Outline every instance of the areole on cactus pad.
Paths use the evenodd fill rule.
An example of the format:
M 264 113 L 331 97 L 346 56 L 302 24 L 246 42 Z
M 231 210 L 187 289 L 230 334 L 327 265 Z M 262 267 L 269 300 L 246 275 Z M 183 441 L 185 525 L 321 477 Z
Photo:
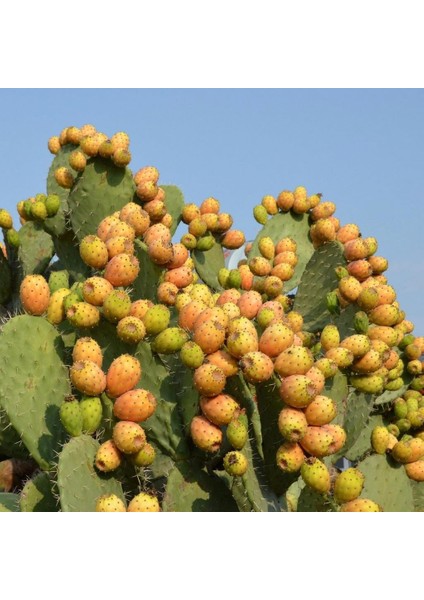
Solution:
M 130 139 L 123 131 L 109 137 L 91 125 L 65 128 L 47 144 L 54 157 L 44 191 L 17 203 L 21 227 L 15 231 L 11 214 L 0 208 L 0 222 L 4 235 L 0 256 L 0 510 L 132 512 L 188 511 L 339 512 L 424 511 L 424 337 L 416 336 L 386 276 L 388 261 L 377 254 L 377 239 L 361 237 L 360 225 L 339 223 L 335 203 L 301 187 L 266 196 L 251 210 L 261 229 L 251 244 L 214 197 L 187 204 L 177 186 L 161 184 L 159 170 L 150 165 L 131 171 Z M 238 263 L 228 267 L 228 251 L 244 252 Z M 173 239 L 180 223 L 186 226 L 179 239 Z

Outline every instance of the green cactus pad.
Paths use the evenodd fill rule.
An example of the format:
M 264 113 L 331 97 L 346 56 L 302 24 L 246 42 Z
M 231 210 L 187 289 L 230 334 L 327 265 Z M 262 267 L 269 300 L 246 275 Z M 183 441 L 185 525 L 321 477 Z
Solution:
M 340 314 L 336 316 L 333 316 L 332 322 L 336 325 L 339 331 L 342 340 L 347 337 L 356 333 L 354 325 L 354 317 L 358 310 L 357 304 L 351 304 L 345 308 L 341 310 Z
M 113 493 L 124 500 L 121 484 L 112 475 L 99 474 L 94 467 L 95 457 L 100 444 L 89 436 L 83 435 L 71 439 L 63 448 L 59 457 L 57 482 L 60 494 L 60 502 L 62 510 L 66 512 L 94 512 L 97 500 L 101 495 Z
M 343 246 L 339 242 L 335 241 L 323 245 L 316 249 L 306 266 L 300 280 L 294 304 L 293 309 L 301 314 L 304 319 L 304 330 L 314 332 L 322 329 L 327 323 L 329 319 L 329 315 L 326 303 L 326 294 L 338 287 L 338 279 L 334 269 L 338 266 L 347 264 L 343 252 Z
M 403 465 L 397 464 L 388 457 L 375 454 L 366 458 L 356 466 L 362 472 L 365 477 L 365 482 L 361 497 L 370 499 L 380 505 L 384 512 L 414 512 L 414 498 L 412 488 L 410 484 L 411 480 L 407 476 Z
M 218 273 L 220 269 L 225 267 L 225 261 L 222 247 L 217 241 L 210 250 L 202 251 L 195 250 L 191 253 L 195 266 L 196 271 L 203 282 L 214 290 L 221 290 L 222 288 L 218 280 Z
M 325 388 L 322 394 L 329 397 L 335 402 L 337 409 L 337 414 L 331 423 L 336 424 L 343 425 L 345 412 L 347 403 L 348 393 L 349 393 L 347 379 L 346 375 L 338 371 L 334 377 L 326 380 Z
M 298 262 L 295 268 L 293 277 L 288 281 L 284 283 L 284 288 L 285 294 L 297 287 L 300 281 L 304 270 L 311 257 L 314 252 L 313 246 L 309 236 L 309 218 L 308 214 L 297 215 L 291 212 L 286 213 L 280 213 L 272 217 L 262 228 L 255 239 L 248 258 L 250 259 L 256 256 L 261 256 L 259 249 L 259 240 L 263 237 L 271 237 L 275 245 L 281 239 L 285 237 L 291 237 L 297 242 L 297 250 Z
M 184 206 L 184 197 L 182 192 L 177 186 L 173 185 L 161 185 L 160 187 L 164 190 L 165 194 L 165 203 L 167 212 L 171 214 L 173 221 L 170 230 L 172 234 L 174 234 L 181 220 L 182 210 Z
M 332 459 L 334 463 L 340 458 L 344 456 L 349 449 L 353 446 L 361 434 L 368 422 L 372 406 L 373 397 L 369 394 L 360 393 L 356 391 L 352 391 L 347 398 L 343 426 L 346 432 L 346 443 L 339 453 L 333 455 Z
M 162 504 L 163 511 L 168 512 L 206 512 L 210 511 L 219 512 L 230 512 L 237 511 L 237 506 L 225 485 L 217 476 L 208 474 L 198 464 L 194 463 L 189 464 L 182 462 L 176 465 L 169 474 Z
M 0 404 L 7 413 L 8 418 L 32 456 L 44 470 L 55 462 L 57 453 L 63 441 L 64 432 L 59 419 L 59 408 L 65 396 L 70 393 L 70 385 L 63 361 L 64 348 L 60 336 L 55 328 L 44 319 L 27 315 L 21 315 L 9 320 L 4 327 L 1 335 L 2 341 L 0 352 Z
M 53 239 L 55 251 L 60 260 L 62 268 L 66 269 L 71 277 L 74 281 L 81 282 L 90 276 L 91 270 L 82 260 L 80 256 L 79 250 L 72 232 L 67 232 L 66 234 L 60 237 L 56 237 Z
M 32 222 L 28 222 L 23 225 L 19 231 L 20 243 L 18 254 L 24 276 L 35 273 L 42 274 L 47 267 L 54 254 L 54 248 L 53 241 L 50 235 L 46 233 L 40 223 Z
M 59 509 L 59 502 L 55 497 L 53 491 L 53 483 L 50 477 L 47 473 L 39 473 L 32 479 L 27 482 L 22 490 L 20 497 L 20 508 L 22 512 L 57 512 Z
M 414 505 L 414 512 L 424 512 L 424 487 L 421 482 L 416 482 L 409 479 L 412 492 Z
M 188 458 L 189 450 L 185 435 L 178 399 L 176 395 L 176 391 L 178 384 L 167 369 L 160 358 L 152 353 L 150 346 L 147 342 L 140 342 L 137 347 L 135 355 L 140 361 L 142 368 L 142 377 L 137 387 L 146 389 L 154 395 L 158 404 L 155 412 L 143 425 L 146 431 L 148 440 L 152 440 L 160 449 L 164 453 L 174 458 Z M 190 393 L 182 399 L 188 398 L 190 403 Z M 180 388 L 187 391 L 180 383 Z
M 7 260 L 4 256 L 2 251 L 0 249 L 0 304 L 5 304 L 9 298 L 11 293 L 12 273 L 9 265 Z
M 133 300 L 142 299 L 148 299 L 156 302 L 156 294 L 158 282 L 164 270 L 153 263 L 148 254 L 146 244 L 137 238 L 135 241 L 135 255 L 139 261 L 140 267 L 140 272 L 137 278 L 132 285 L 133 292 L 132 295 Z
M 374 415 L 369 417 L 368 421 L 363 428 L 353 445 L 346 451 L 344 451 L 344 456 L 349 460 L 355 462 L 363 458 L 365 454 L 371 452 L 371 436 L 372 432 L 375 427 L 384 425 L 383 417 L 380 415 Z
M 12 493 L 0 493 L 0 512 L 19 512 L 19 495 Z
M 267 382 L 256 385 L 257 395 L 257 401 L 261 422 L 261 427 L 263 439 L 263 450 L 266 474 L 272 489 L 279 496 L 285 493 L 290 486 L 298 477 L 298 473 L 291 474 L 282 472 L 277 466 L 276 457 L 276 453 L 283 440 L 278 427 L 278 417 L 282 408 L 282 403 L 275 378 Z
M 96 234 L 99 223 L 102 219 L 120 209 L 126 204 L 133 200 L 135 186 L 130 169 L 116 167 L 111 161 L 98 158 L 88 160 L 85 170 L 76 181 L 68 198 L 69 211 L 72 228 L 79 240 L 90 234 Z
M 24 445 L 20 437 L 16 431 L 12 426 L 4 409 L 0 409 L 0 454 L 8 457 L 23 458 L 28 458 L 29 456 L 28 451 Z

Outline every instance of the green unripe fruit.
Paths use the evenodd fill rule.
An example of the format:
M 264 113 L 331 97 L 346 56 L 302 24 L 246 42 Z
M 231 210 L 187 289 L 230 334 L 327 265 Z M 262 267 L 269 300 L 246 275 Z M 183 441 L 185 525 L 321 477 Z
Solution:
M 31 217 L 37 220 L 45 220 L 48 216 L 46 207 L 43 201 L 37 201 L 31 204 Z
M 403 398 L 398 398 L 394 401 L 393 405 L 394 413 L 397 419 L 405 419 L 408 411 L 408 407 L 405 399 Z
M 60 408 L 60 416 L 61 422 L 67 433 L 73 437 L 81 435 L 83 430 L 83 417 L 78 400 L 75 399 L 65 400 L 65 401 Z
M 188 334 L 182 329 L 178 327 L 171 327 L 160 332 L 156 337 L 151 344 L 152 350 L 155 352 L 163 354 L 171 354 L 180 351 L 184 343 L 188 341 Z
M 14 248 L 18 248 L 20 245 L 20 238 L 18 232 L 12 228 L 6 231 L 6 240 L 10 246 Z
M 150 466 L 153 462 L 155 458 L 156 454 L 155 450 L 151 444 L 146 443 L 142 449 L 137 453 L 133 455 L 130 455 L 130 461 L 136 466 L 141 467 L 145 467 Z
M 398 438 L 400 434 L 400 431 L 396 424 L 389 424 L 387 427 L 387 429 L 391 435 L 396 436 L 394 437 Z
M 103 407 L 100 398 L 96 397 L 84 397 L 79 404 L 82 417 L 82 428 L 83 432 L 90 435 L 96 432 L 96 431 L 100 426 L 103 413 Z
M 180 357 L 183 364 L 188 367 L 194 369 L 198 368 L 203 363 L 205 355 L 199 345 L 192 341 L 188 341 L 183 344 L 180 353 Z
M 354 319 L 354 327 L 357 333 L 362 334 L 366 334 L 368 330 L 369 326 L 369 320 L 367 314 L 363 311 L 359 311 L 355 314 Z
M 146 333 L 149 335 L 153 335 L 158 334 L 163 331 L 168 327 L 170 319 L 170 312 L 168 308 L 164 305 L 158 304 L 148 309 L 142 319 L 146 329 Z
M 229 475 L 238 477 L 242 476 L 246 473 L 248 466 L 248 462 L 245 456 L 241 452 L 237 451 L 229 451 L 224 457 L 223 461 L 225 470 Z
M 227 284 L 228 288 L 234 288 L 238 289 L 241 287 L 242 283 L 242 276 L 239 270 L 237 269 L 231 269 L 229 273 Z
M 223 267 L 219 270 L 218 275 L 218 281 L 220 285 L 224 288 L 230 287 L 228 284 L 228 280 L 230 272 L 227 268 Z
M 49 194 L 46 199 L 44 203 L 46 208 L 47 214 L 48 217 L 52 217 L 56 215 L 59 210 L 61 204 L 60 197 L 56 194 Z
M 398 420 L 395 423 L 401 433 L 405 433 L 411 429 L 411 425 L 410 421 L 406 418 L 402 418 Z
M 196 238 L 193 234 L 187 233 L 181 237 L 180 242 L 189 250 L 193 250 L 195 249 L 197 245 L 197 240 Z
M 200 251 L 207 251 L 211 249 L 214 246 L 215 242 L 215 238 L 211 235 L 206 235 L 201 237 L 197 240 L 197 242 L 196 249 Z
M 49 288 L 52 295 L 56 291 L 63 288 L 69 288 L 69 273 L 65 269 L 61 271 L 54 271 L 50 274 L 48 282 Z
M 105 299 L 103 303 L 103 315 L 109 322 L 116 323 L 125 317 L 129 315 L 131 308 L 131 300 L 128 294 L 121 290 L 113 290 Z
M 245 416 L 243 419 L 241 414 L 238 418 L 234 419 L 229 423 L 227 427 L 226 434 L 227 439 L 231 446 L 237 450 L 241 450 L 245 445 L 247 441 L 248 437 L 248 433 L 247 420 Z
M 333 292 L 329 292 L 326 296 L 326 303 L 327 309 L 330 313 L 331 314 L 340 314 L 340 307 L 338 297 L 336 291 L 331 291 Z
M 268 217 L 268 213 L 266 209 L 263 205 L 256 205 L 253 210 L 253 215 L 255 219 L 259 224 L 264 225 L 267 223 Z

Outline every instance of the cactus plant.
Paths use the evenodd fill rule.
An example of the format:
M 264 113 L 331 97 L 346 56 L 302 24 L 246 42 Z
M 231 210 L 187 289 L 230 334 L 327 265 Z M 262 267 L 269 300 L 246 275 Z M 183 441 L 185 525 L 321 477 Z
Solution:
M 108 138 L 90 128 L 64 130 L 47 178 L 47 191 L 18 205 L 22 222 L 18 246 L 7 233 L 0 255 L 0 458 L 5 466 L 26 463 L 28 470 L 18 470 L 0 495 L 0 511 L 69 511 L 122 510 L 135 497 L 135 509 L 168 511 L 329 512 L 352 510 L 423 511 L 424 408 L 422 364 L 423 338 L 412 336 L 413 325 L 407 320 L 373 255 L 377 247 L 374 238 L 358 238 L 359 228 L 341 225 L 333 215 L 336 206 L 301 188 L 265 198 L 253 211 L 261 229 L 250 245 L 213 197 L 196 206 L 185 204 L 182 192 L 174 185 L 159 185 L 158 169 L 150 166 L 131 172 L 128 136 L 122 132 Z M 360 498 L 342 504 L 331 483 L 346 463 L 358 469 L 365 481 Z M 84 292 L 83 283 L 92 276 L 103 282 L 104 295 L 94 300 Z M 230 271 L 225 267 L 226 251 L 244 247 L 246 258 Z M 280 427 L 280 414 L 287 402 L 285 418 L 301 416 L 302 430 L 293 431 L 297 426 Z M 307 405 L 331 405 L 330 416 L 316 421 Z M 172 240 L 182 220 L 190 231 L 177 243 Z M 88 155 L 79 163 L 69 158 L 75 149 Z M 87 255 L 87 236 L 101 236 Z M 312 474 L 314 465 L 326 481 L 317 484 Z M 386 440 L 375 449 L 375 427 Z M 193 364 L 186 355 L 196 346 L 199 351 Z M 110 308 L 118 297 L 123 302 L 115 315 Z M 254 355 L 256 368 L 247 368 Z M 328 342 L 330 329 L 336 342 Z

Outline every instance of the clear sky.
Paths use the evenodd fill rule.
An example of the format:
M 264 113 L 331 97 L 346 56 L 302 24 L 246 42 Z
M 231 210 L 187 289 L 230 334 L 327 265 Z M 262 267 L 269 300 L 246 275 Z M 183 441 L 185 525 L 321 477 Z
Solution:
M 0 94 L 2 178 L 1 207 L 14 211 L 18 201 L 45 190 L 45 179 L 52 157 L 47 149 L 47 140 L 66 126 L 91 123 L 109 135 L 122 129 L 130 135 L 133 170 L 149 164 L 157 166 L 161 174 L 160 183 L 176 183 L 183 191 L 186 201 L 199 203 L 208 196 L 219 198 L 223 210 L 233 215 L 236 227 L 244 230 L 248 239 L 254 237 L 259 227 L 252 217 L 252 210 L 265 194 L 277 195 L 281 190 L 303 185 L 312 193 L 321 192 L 324 200 L 333 200 L 337 206 L 336 216 L 344 223 L 357 223 L 364 236 L 375 236 L 379 243 L 378 254 L 389 259 L 388 279 L 397 291 L 400 305 L 416 326 L 415 335 L 424 335 L 424 258 L 423 245 L 424 215 L 424 90 L 359 90 L 213 89 L 209 90 L 161 89 L 2 90 Z

